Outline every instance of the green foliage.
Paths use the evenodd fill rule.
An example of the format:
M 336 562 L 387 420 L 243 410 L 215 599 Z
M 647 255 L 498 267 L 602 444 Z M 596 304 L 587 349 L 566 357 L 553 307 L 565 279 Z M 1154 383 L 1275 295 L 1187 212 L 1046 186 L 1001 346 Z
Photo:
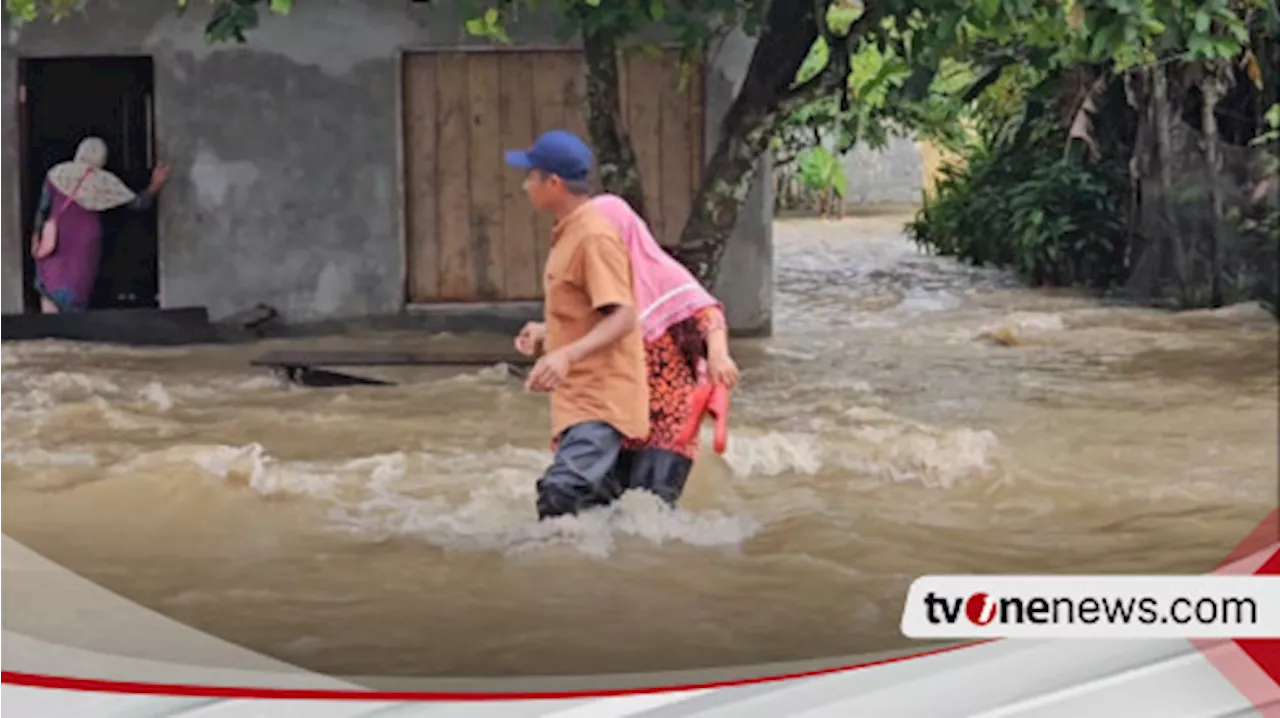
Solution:
M 1273 136 L 1268 141 L 1250 143 L 1257 147 L 1249 168 L 1250 200 L 1226 209 L 1226 225 L 1240 236 L 1238 253 L 1245 259 L 1227 277 L 1226 293 L 1228 301 L 1260 299 L 1270 305 L 1274 314 L 1280 315 L 1280 269 L 1280 202 L 1280 146 L 1280 105 L 1272 105 L 1266 115 L 1270 128 L 1259 137 Z
M 700 57 L 710 41 L 729 28 L 742 27 L 751 32 L 756 31 L 769 3 L 763 0 L 599 0 L 455 0 L 467 20 L 464 27 L 470 35 L 503 44 L 512 43 L 507 28 L 521 10 L 553 6 L 562 19 L 557 32 L 561 40 L 590 35 L 609 35 L 620 42 L 636 37 L 647 28 L 657 25 L 663 26 L 684 51 L 686 61 Z M 642 43 L 642 49 L 651 52 L 658 50 L 654 43 Z
M 805 188 L 815 193 L 825 195 L 832 192 L 839 197 L 844 197 L 848 191 L 848 179 L 839 158 L 825 148 L 820 146 L 808 149 L 798 157 L 799 176 Z
M 466 19 L 463 25 L 469 34 L 502 43 L 512 42 L 506 30 L 522 8 L 552 7 L 562 16 L 560 34 L 565 40 L 583 33 L 609 33 L 622 38 L 633 36 L 649 25 L 660 23 L 674 32 L 675 39 L 694 56 L 712 39 L 730 27 L 742 27 L 749 32 L 757 31 L 768 4 L 766 0 L 570 0 L 434 0 L 436 4 L 449 3 L 457 5 Z M 214 9 L 206 28 L 206 39 L 211 43 L 246 42 L 248 34 L 258 26 L 263 4 L 272 13 L 287 15 L 293 7 L 295 0 L 209 0 Z M 95 0 L 5 0 L 7 11 L 13 21 L 19 24 L 45 18 L 58 21 Z M 186 11 L 190 0 L 174 0 L 177 11 Z
M 43 16 L 56 21 L 64 18 L 72 12 L 82 8 L 85 0 L 6 0 L 6 10 L 13 22 L 19 25 L 34 21 Z
M 1017 113 L 1027 90 L 1049 75 L 1082 64 L 1104 64 L 1114 74 L 1157 62 L 1239 58 L 1247 45 L 1249 19 L 1267 11 L 1269 0 L 1067 0 L 1050 4 L 1021 0 L 928 0 L 910 3 L 889 1 L 877 30 L 851 49 L 850 107 L 842 110 L 835 98 L 822 98 L 788 116 L 774 146 L 781 159 L 796 156 L 822 136 L 836 137 L 839 151 L 846 152 L 857 144 L 881 147 L 894 127 L 954 149 L 963 148 L 968 127 L 1004 122 Z M 827 64 L 829 47 L 820 37 L 796 80 L 801 83 Z M 840 21 L 849 23 L 856 15 L 846 9 Z
M 1123 202 L 1127 177 L 1122 163 L 1089 164 L 1076 154 L 1061 151 L 1068 138 L 1051 118 L 1033 118 L 1020 133 L 1003 127 L 976 140 L 963 166 L 947 166 L 936 186 L 936 193 L 906 230 L 915 243 L 931 253 L 950 255 L 976 265 L 990 265 L 1012 268 L 1036 284 L 1079 285 L 1106 288 L 1124 279 L 1126 239 Z
M 256 28 L 259 22 L 257 0 L 221 0 L 215 4 L 213 11 L 205 29 L 206 42 L 219 43 L 233 41 L 242 43 L 246 41 L 246 33 Z M 185 2 L 181 7 L 186 8 Z
M 1265 145 L 1280 142 L 1280 103 L 1275 103 L 1270 106 L 1263 116 L 1266 124 L 1265 128 L 1251 141 L 1250 145 Z
M 503 44 L 510 44 L 511 41 L 506 31 L 501 10 L 495 7 L 490 7 L 480 14 L 466 20 L 464 26 L 467 32 L 473 36 L 484 37 Z
M 245 42 L 248 33 L 259 25 L 259 6 L 265 4 L 270 12 L 282 15 L 288 15 L 294 4 L 294 0 L 208 0 L 214 8 L 205 29 L 205 40 L 210 43 L 235 42 Z M 19 25 L 46 18 L 56 22 L 85 7 L 91 0 L 6 0 L 6 8 L 11 20 Z M 175 0 L 175 8 L 179 13 L 188 10 L 190 0 Z
M 1158 65 L 1181 67 L 1204 61 L 1240 61 L 1257 87 L 1262 90 L 1260 66 L 1249 45 L 1264 24 L 1273 38 L 1280 16 L 1265 0 L 1067 0 L 1061 3 L 1021 3 L 1016 0 L 989 0 L 935 13 L 926 24 L 913 17 L 883 35 L 882 46 L 889 48 L 899 77 L 926 56 L 940 69 L 946 60 L 968 69 L 974 81 L 969 88 L 943 87 L 935 73 L 924 96 L 890 92 L 866 97 L 871 104 L 884 103 L 882 113 L 961 152 L 964 161 L 944 170 L 935 194 L 908 229 L 913 240 L 928 251 L 956 256 L 968 262 L 1013 268 L 1036 283 L 1111 287 L 1127 278 L 1127 150 L 1085 160 L 1082 144 L 1069 139 L 1092 131 L 1075 123 L 1088 94 L 1120 81 L 1125 75 Z M 1274 211 L 1241 219 L 1237 230 L 1258 237 L 1275 228 Z M 952 117 L 978 135 L 973 141 L 937 132 L 933 125 Z M 1097 78 L 1093 88 L 1056 86 L 1047 80 L 1083 69 L 1083 77 Z M 1261 265 L 1274 267 L 1278 241 L 1257 242 Z M 1259 133 L 1258 145 L 1280 139 L 1280 111 L 1269 129 Z M 933 101 L 934 114 L 921 112 Z
M 824 96 L 791 112 L 782 121 L 773 142 L 775 159 L 784 166 L 807 150 L 832 139 L 837 153 L 843 155 L 860 144 L 875 148 L 884 147 L 895 133 L 908 132 L 957 141 L 963 136 L 960 121 L 961 106 L 954 97 L 974 81 L 969 65 L 940 57 L 935 65 L 919 61 L 911 52 L 915 29 L 901 29 L 897 20 L 889 16 L 852 48 L 847 83 L 848 106 L 842 108 L 841 96 Z M 797 84 L 805 83 L 829 64 L 830 50 L 824 38 L 818 38 L 796 77 Z M 830 12 L 827 19 L 834 33 L 847 32 L 850 25 L 861 16 L 861 10 L 842 8 Z

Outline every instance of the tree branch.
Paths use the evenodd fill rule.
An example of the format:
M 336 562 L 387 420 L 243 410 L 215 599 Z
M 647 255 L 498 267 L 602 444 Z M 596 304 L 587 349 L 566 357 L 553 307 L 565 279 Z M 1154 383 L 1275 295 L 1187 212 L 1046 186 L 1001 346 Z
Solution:
M 799 108 L 840 89 L 847 83 L 851 67 L 850 59 L 855 43 L 873 31 L 883 17 L 885 12 L 882 2 L 867 2 L 864 6 L 864 11 L 851 26 L 849 32 L 842 37 L 835 36 L 826 20 L 825 0 L 815 0 L 815 12 L 819 13 L 815 19 L 819 34 L 827 43 L 829 56 L 827 65 L 812 78 L 794 87 L 784 95 L 779 107 L 783 113 Z

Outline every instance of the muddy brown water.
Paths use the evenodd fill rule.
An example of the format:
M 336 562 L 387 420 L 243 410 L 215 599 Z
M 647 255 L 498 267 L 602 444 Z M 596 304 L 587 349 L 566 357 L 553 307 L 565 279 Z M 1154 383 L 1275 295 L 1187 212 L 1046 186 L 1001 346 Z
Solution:
M 247 361 L 267 349 L 499 344 L 506 337 L 357 336 L 243 346 L 144 350 L 52 342 L 12 344 L 3 347 L 3 531 L 99 584 L 198 628 L 314 670 L 350 675 L 576 674 L 740 665 L 908 647 L 898 628 L 906 586 L 919 574 L 950 572 L 1201 572 L 1211 569 L 1277 502 L 1277 326 L 1253 304 L 1182 314 L 1110 305 L 1077 294 L 1026 289 L 1003 274 L 920 255 L 903 239 L 893 217 L 845 221 L 791 220 L 777 225 L 776 337 L 733 344 L 745 372 L 727 454 L 700 460 L 680 510 L 668 513 L 647 495 L 629 495 L 612 509 L 539 525 L 532 510 L 533 482 L 548 460 L 546 399 L 526 394 L 504 371 L 384 370 L 403 386 L 313 390 L 287 386 Z

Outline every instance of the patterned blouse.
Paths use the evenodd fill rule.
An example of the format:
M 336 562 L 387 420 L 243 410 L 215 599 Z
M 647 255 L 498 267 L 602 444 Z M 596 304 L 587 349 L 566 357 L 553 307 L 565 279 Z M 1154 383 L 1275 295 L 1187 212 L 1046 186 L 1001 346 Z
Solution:
M 646 345 L 646 360 L 649 371 L 650 411 L 650 433 L 646 440 L 628 440 L 623 449 L 632 450 L 655 448 L 674 452 L 692 460 L 696 455 L 699 443 L 697 434 L 689 443 L 681 445 L 677 439 L 685 424 L 691 399 L 698 382 L 698 375 L 695 361 L 706 357 L 706 339 L 712 332 L 725 329 L 726 321 L 723 312 L 717 307 L 709 307 L 702 310 L 692 318 L 674 326 L 667 332 Z

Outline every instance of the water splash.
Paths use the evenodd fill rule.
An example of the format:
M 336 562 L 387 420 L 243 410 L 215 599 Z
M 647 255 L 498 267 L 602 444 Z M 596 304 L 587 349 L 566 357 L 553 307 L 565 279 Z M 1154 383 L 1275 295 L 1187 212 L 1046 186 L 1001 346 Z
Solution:
M 949 488 L 967 480 L 999 477 L 1003 475 L 998 459 L 999 441 L 993 432 L 962 427 L 945 429 L 907 420 L 876 407 L 864 406 L 844 411 L 846 421 L 814 433 L 802 433 L 738 431 L 730 442 L 724 458 L 735 474 L 742 477 L 794 474 L 813 475 L 825 472 L 843 472 L 859 478 L 897 483 L 916 482 L 931 488 Z

